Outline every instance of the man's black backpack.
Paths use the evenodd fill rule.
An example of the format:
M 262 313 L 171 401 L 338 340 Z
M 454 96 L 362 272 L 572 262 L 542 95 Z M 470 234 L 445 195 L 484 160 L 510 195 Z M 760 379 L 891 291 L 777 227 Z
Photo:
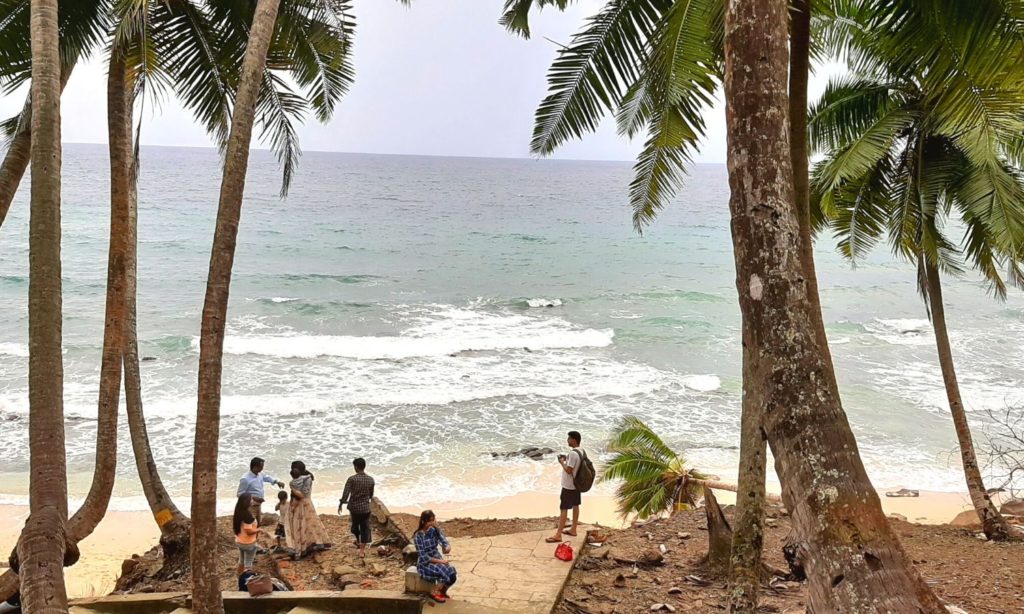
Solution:
M 588 492 L 592 487 L 596 476 L 596 472 L 593 463 L 588 457 L 585 451 L 580 448 L 576 448 L 572 451 L 578 453 L 582 462 L 580 464 L 573 479 L 574 485 L 577 491 L 581 493 Z

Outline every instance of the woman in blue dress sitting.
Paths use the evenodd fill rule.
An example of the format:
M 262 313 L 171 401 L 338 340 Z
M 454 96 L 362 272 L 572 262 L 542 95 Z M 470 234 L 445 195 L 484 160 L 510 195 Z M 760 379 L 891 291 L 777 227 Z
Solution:
M 418 553 L 417 570 L 420 576 L 425 580 L 434 582 L 436 586 L 430 596 L 435 601 L 442 603 L 448 599 L 448 589 L 456 582 L 457 576 L 455 568 L 441 556 L 451 553 L 451 548 L 449 542 L 437 527 L 435 514 L 430 510 L 426 510 L 421 513 L 418 527 L 414 537 L 414 542 Z

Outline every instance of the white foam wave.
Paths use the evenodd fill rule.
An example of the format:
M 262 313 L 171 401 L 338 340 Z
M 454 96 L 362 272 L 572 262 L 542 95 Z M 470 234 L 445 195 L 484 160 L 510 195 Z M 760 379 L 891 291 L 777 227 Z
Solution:
M 865 328 L 877 338 L 888 343 L 896 345 L 927 345 L 933 343 L 931 336 L 932 331 L 930 322 L 926 319 L 877 319 L 865 325 Z
M 29 352 L 27 344 L 7 342 L 0 342 L 0 355 L 5 355 L 17 357 L 29 357 Z
M 611 311 L 608 316 L 609 318 L 614 319 L 623 319 L 627 320 L 640 319 L 644 317 L 643 315 L 628 311 L 616 310 L 618 311 Z
M 689 375 L 682 378 L 682 382 L 685 387 L 696 391 L 705 392 L 709 392 L 717 390 L 721 387 L 721 381 L 719 377 L 715 375 Z
M 526 301 L 527 306 L 532 308 L 551 307 L 563 306 L 563 301 L 559 299 L 533 298 Z
M 274 303 L 285 303 L 298 301 L 301 299 L 289 297 L 270 297 L 270 301 Z
M 229 335 L 225 340 L 225 352 L 238 355 L 251 354 L 291 358 L 310 358 L 329 356 L 366 360 L 385 359 L 397 360 L 418 357 L 445 356 L 469 351 L 538 350 L 605 347 L 613 344 L 613 329 L 583 329 L 559 318 L 543 318 L 521 315 L 483 313 L 465 309 L 447 308 L 414 319 L 418 324 L 391 336 L 306 335 L 293 333 L 260 335 L 245 334 Z M 193 349 L 198 349 L 198 338 L 193 338 Z

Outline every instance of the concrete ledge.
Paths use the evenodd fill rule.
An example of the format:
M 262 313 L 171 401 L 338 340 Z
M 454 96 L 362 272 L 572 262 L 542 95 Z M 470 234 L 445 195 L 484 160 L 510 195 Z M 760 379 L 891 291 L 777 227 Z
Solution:
M 349 590 L 345 591 L 322 591 L 278 592 L 254 598 L 245 592 L 223 592 L 223 600 L 226 614 L 285 614 L 296 609 L 300 612 L 326 612 L 342 614 L 420 614 L 422 609 L 421 599 L 393 591 L 367 590 Z M 86 614 L 185 614 L 191 606 L 191 597 L 186 593 L 153 593 L 149 594 L 118 595 L 74 600 L 71 604 L 73 612 Z
M 102 597 L 92 597 L 72 600 L 69 605 L 77 612 L 99 612 L 113 614 L 132 614 L 137 612 L 142 613 L 165 614 L 190 605 L 191 598 L 188 593 L 182 592 L 174 593 L 146 593 L 123 595 L 113 595 Z
M 405 574 L 405 592 L 415 594 L 430 594 L 436 587 L 435 583 L 423 579 L 419 574 L 415 565 L 407 567 Z
M 343 614 L 420 614 L 423 605 L 419 599 L 393 591 L 367 590 L 348 590 L 344 591 L 323 591 L 277 592 L 255 598 L 241 592 L 223 592 L 225 610 L 227 614 L 282 614 L 297 607 Z

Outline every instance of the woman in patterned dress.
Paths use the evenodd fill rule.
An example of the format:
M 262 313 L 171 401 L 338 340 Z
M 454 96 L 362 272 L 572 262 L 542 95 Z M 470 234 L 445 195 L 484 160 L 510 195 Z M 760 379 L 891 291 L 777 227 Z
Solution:
M 285 532 L 289 545 L 294 548 L 296 558 L 301 558 L 315 552 L 331 548 L 330 539 L 318 516 L 311 499 L 312 487 L 314 477 L 306 468 L 302 461 L 294 461 L 291 465 L 291 475 L 293 479 L 290 483 L 291 499 L 288 505 Z
M 457 580 L 456 570 L 448 561 L 441 557 L 441 552 L 446 555 L 452 551 L 448 541 L 436 526 L 436 515 L 430 510 L 425 510 L 421 514 L 417 531 L 414 535 L 414 542 L 418 553 L 417 568 L 418 573 L 425 580 L 435 582 L 435 589 L 430 596 L 435 601 L 443 603 L 449 598 L 448 590 Z

